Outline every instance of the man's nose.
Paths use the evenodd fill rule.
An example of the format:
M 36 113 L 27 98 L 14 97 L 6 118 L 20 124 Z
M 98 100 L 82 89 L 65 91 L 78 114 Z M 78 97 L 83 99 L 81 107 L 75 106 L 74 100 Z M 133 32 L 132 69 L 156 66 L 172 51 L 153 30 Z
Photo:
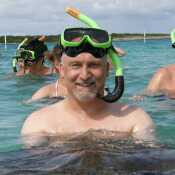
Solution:
M 81 79 L 86 80 L 90 78 L 91 74 L 87 66 L 86 65 L 82 67 L 80 75 Z

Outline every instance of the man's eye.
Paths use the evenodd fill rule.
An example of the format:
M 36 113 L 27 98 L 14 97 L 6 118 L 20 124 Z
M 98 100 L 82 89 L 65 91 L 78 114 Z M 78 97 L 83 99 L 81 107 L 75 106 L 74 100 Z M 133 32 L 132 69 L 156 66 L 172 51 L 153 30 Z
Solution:
M 78 68 L 82 65 L 78 64 L 72 64 L 71 67 L 74 68 Z
M 100 67 L 100 64 L 96 63 L 89 65 L 90 68 L 96 68 Z

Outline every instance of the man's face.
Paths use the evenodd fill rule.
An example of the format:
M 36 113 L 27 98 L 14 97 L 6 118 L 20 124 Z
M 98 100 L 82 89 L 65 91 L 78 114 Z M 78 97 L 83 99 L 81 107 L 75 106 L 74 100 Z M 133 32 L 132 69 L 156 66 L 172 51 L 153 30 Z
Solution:
M 108 67 L 107 62 L 105 58 L 96 58 L 92 55 L 89 53 L 82 53 L 75 57 L 70 57 L 64 54 L 62 57 L 62 63 L 60 66 L 60 73 L 62 77 L 63 77 L 67 88 L 70 95 L 76 98 L 77 100 L 82 101 L 88 101 L 93 99 L 96 98 L 97 94 L 99 94 L 103 92 L 105 81 L 106 76 L 108 71 Z

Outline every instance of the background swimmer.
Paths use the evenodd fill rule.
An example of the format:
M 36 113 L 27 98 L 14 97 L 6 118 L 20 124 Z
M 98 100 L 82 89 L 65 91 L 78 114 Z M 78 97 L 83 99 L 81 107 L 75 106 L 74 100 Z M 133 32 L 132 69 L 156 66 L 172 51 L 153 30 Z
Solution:
M 163 67 L 157 70 L 155 74 L 154 74 L 145 90 L 138 95 L 134 96 L 133 99 L 140 100 L 144 98 L 144 96 L 151 96 L 164 95 L 168 97 L 169 98 L 174 99 L 175 97 L 175 64 L 173 64 L 165 67 Z
M 19 65 L 19 69 L 17 73 L 15 74 L 18 76 L 22 76 L 26 74 L 39 75 L 39 76 L 52 74 L 53 72 L 54 71 L 50 68 L 44 65 L 44 56 L 45 58 L 48 54 L 48 52 L 47 45 L 43 42 L 47 39 L 46 38 L 44 35 L 38 38 L 35 38 L 28 42 L 27 44 L 20 46 L 21 52 L 20 58 L 21 57 L 17 62 L 18 67 Z M 28 55 L 24 55 L 22 49 L 26 49 L 23 51 L 29 51 L 29 53 L 32 52 L 34 53 L 34 57 L 36 57 L 32 59 L 24 58 L 22 58 L 27 56 Z M 23 59 L 23 63 L 22 64 L 22 59 Z

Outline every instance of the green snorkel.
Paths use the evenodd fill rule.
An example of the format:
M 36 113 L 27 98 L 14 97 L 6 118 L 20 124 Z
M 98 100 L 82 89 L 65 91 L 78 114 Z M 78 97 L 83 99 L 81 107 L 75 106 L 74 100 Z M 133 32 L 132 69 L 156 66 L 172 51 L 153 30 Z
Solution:
M 20 50 L 21 46 L 25 44 L 27 42 L 28 38 L 26 38 L 18 45 L 16 53 L 16 56 L 12 57 L 12 67 L 14 72 L 17 72 L 17 67 L 16 67 L 18 60 L 18 59 L 20 56 Z
M 25 38 L 18 46 L 16 51 L 16 55 L 13 57 L 12 58 L 12 67 L 14 72 L 17 72 L 17 66 L 16 66 L 18 62 L 19 57 L 20 58 L 24 60 L 24 61 L 26 65 L 28 61 L 32 62 L 36 60 L 35 53 L 35 52 L 31 50 L 25 49 L 25 44 L 28 40 L 28 38 Z
M 112 46 L 108 53 L 110 58 L 111 58 L 113 66 L 114 66 L 115 70 L 115 87 L 113 91 L 108 93 L 106 96 L 102 97 L 106 102 L 114 102 L 118 100 L 122 95 L 124 91 L 124 82 L 123 71 L 121 65 L 120 60 L 116 52 L 114 47 Z M 66 12 L 70 15 L 84 23 L 90 27 L 100 29 L 100 28 L 96 22 L 87 16 L 81 13 L 77 9 L 71 8 L 66 8 Z
M 175 29 L 173 30 L 172 30 L 170 35 L 172 46 L 174 49 L 175 47 Z

